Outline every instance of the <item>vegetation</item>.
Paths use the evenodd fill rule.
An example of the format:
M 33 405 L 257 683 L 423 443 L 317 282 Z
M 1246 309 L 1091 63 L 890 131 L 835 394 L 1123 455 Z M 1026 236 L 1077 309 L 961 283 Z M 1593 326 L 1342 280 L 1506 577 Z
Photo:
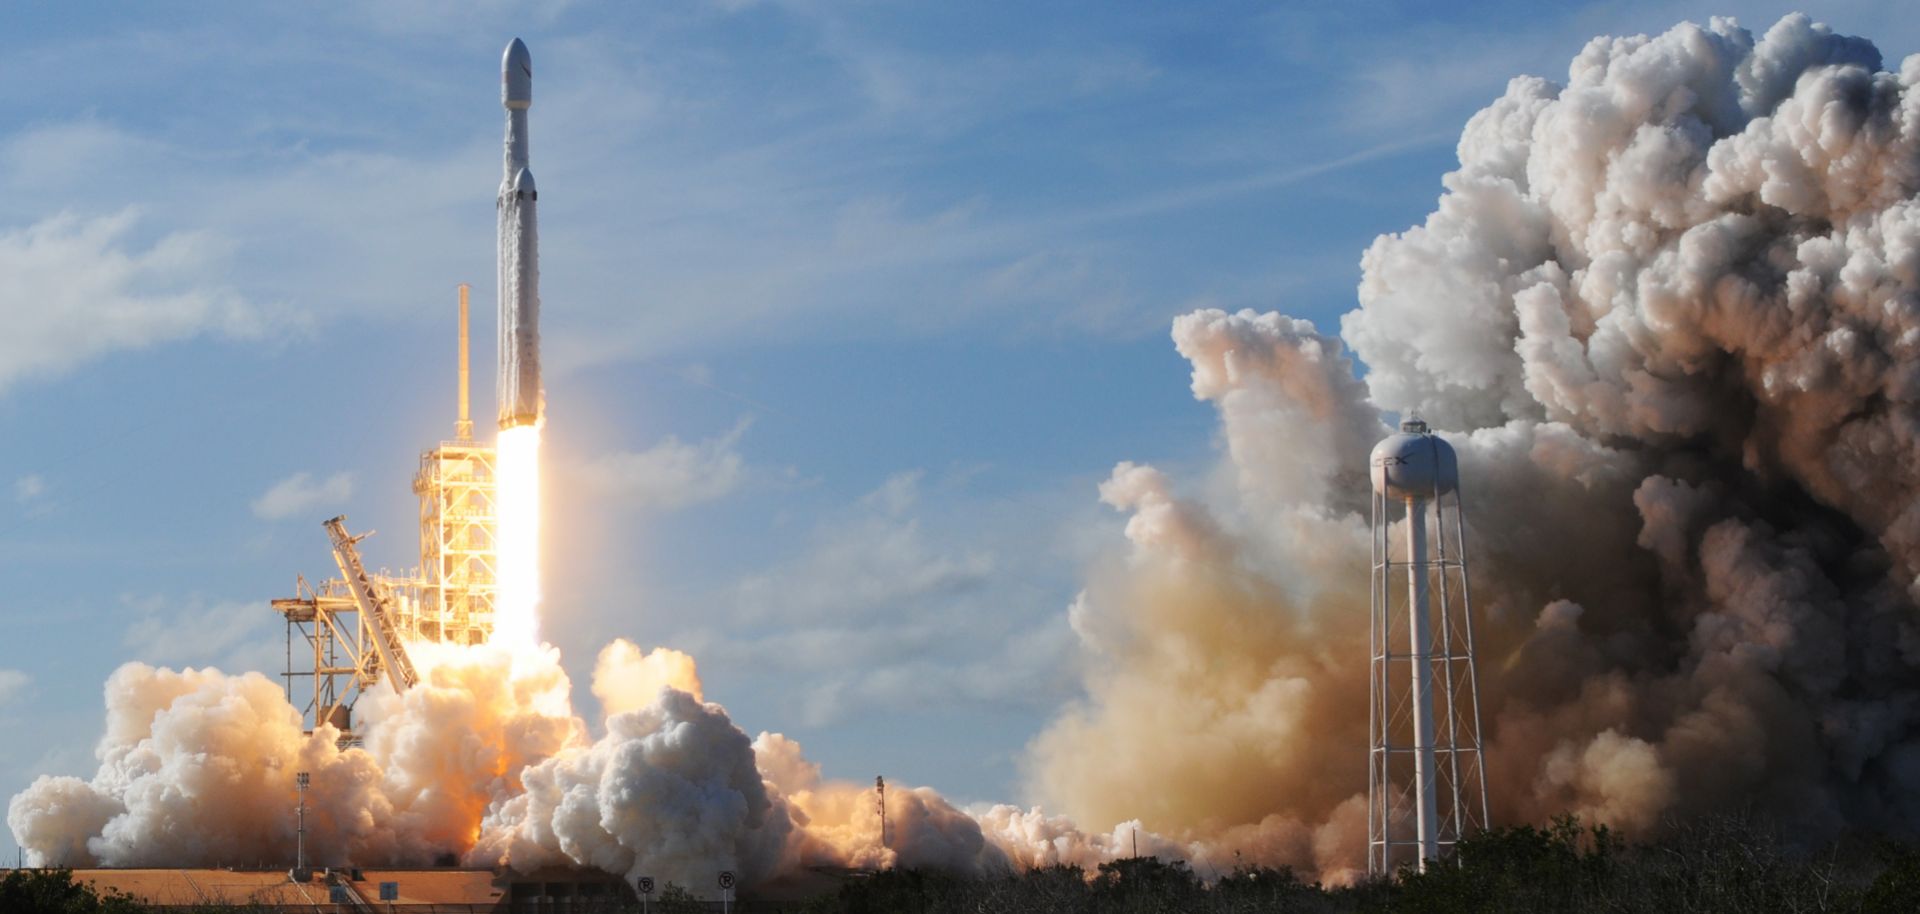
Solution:
M 132 900 L 122 895 L 99 895 L 89 886 L 76 882 L 68 870 L 19 870 L 8 871 L 0 880 L 0 912 L 27 914 L 130 914 L 144 910 Z
M 1711 819 L 1673 826 L 1659 842 L 1628 846 L 1603 827 L 1587 829 L 1569 817 L 1544 828 L 1522 826 L 1488 831 L 1463 842 L 1449 864 L 1352 886 L 1328 887 L 1303 880 L 1289 868 L 1243 867 L 1204 880 L 1185 864 L 1149 857 L 1112 861 L 1090 874 L 1078 867 L 1061 866 L 982 879 L 926 870 L 892 870 L 847 882 L 834 894 L 803 904 L 745 901 L 732 906 L 736 914 L 1040 914 L 1250 914 L 1254 912 L 1444 914 L 1577 914 L 1829 912 L 1833 914 L 1909 914 L 1920 910 L 1920 851 L 1892 841 L 1851 841 L 1815 852 L 1791 849 L 1771 831 L 1742 819 Z M 7 914 L 129 914 L 143 909 L 125 896 L 100 897 L 64 870 L 19 870 L 0 878 L 0 912 Z M 719 910 L 671 884 L 652 899 L 651 914 L 689 914 Z
M 1871 847 L 1831 848 L 1819 853 L 1791 853 L 1772 832 L 1744 820 L 1712 819 L 1675 827 L 1660 842 L 1628 847 L 1604 827 L 1585 829 L 1569 817 L 1544 828 L 1521 826 L 1485 832 L 1462 843 L 1451 865 L 1437 866 L 1422 874 L 1409 868 L 1390 879 L 1334 888 L 1304 882 L 1291 869 L 1243 867 L 1208 883 L 1184 865 L 1146 857 L 1103 864 L 1091 878 L 1078 867 L 1056 867 L 986 880 L 906 870 L 885 872 L 844 886 L 836 896 L 820 899 L 806 909 L 811 914 L 983 914 L 1039 912 L 1070 914 L 1240 914 L 1246 912 L 1461 914 L 1572 914 L 1828 912 L 1835 914 L 1910 914 L 1920 910 L 1920 852 L 1889 843 Z

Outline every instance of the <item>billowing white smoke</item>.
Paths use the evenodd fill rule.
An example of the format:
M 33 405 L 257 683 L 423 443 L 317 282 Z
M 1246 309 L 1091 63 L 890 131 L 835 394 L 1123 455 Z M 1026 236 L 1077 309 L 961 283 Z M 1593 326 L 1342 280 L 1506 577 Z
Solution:
M 1226 457 L 1216 477 L 1188 487 L 1149 465 L 1118 465 L 1099 496 L 1129 516 L 1126 548 L 1098 564 L 1068 614 L 1085 650 L 1086 692 L 1032 743 L 1029 773 L 1040 807 L 959 810 L 928 789 L 893 785 L 886 847 L 867 786 L 825 781 L 793 742 L 773 733 L 751 740 L 701 695 L 691 658 L 616 641 L 599 656 L 593 689 L 608 717 L 598 729 L 578 719 L 554 652 L 421 648 L 422 687 L 364 701 L 365 748 L 337 751 L 330 731 L 303 738 L 296 713 L 266 678 L 127 665 L 107 685 L 108 722 L 94 778 L 44 777 L 9 803 L 8 824 L 37 863 L 177 864 L 285 861 L 293 851 L 293 771 L 312 771 L 312 844 L 320 861 L 582 865 L 704 886 L 717 864 L 757 881 L 808 866 L 926 865 L 980 872 L 1063 863 L 1091 866 L 1134 851 L 1193 859 L 1203 873 L 1245 862 L 1285 863 L 1341 880 L 1365 859 L 1366 456 L 1387 412 L 1415 410 L 1448 433 L 1462 457 L 1495 819 L 1530 822 L 1568 811 L 1640 834 L 1668 816 L 1740 806 L 1787 819 L 1817 838 L 1849 825 L 1910 832 L 1920 817 L 1920 409 L 1920 57 L 1885 72 L 1873 47 L 1793 16 L 1757 39 L 1727 21 L 1588 45 L 1562 85 L 1524 77 L 1468 124 L 1438 208 L 1422 226 L 1379 239 L 1366 254 L 1359 303 L 1336 338 L 1277 314 L 1194 312 L 1174 322 L 1174 344 L 1193 363 L 1192 391 L 1218 408 Z
M 1194 394 L 1218 406 L 1227 453 L 1222 478 L 1184 497 L 1158 470 L 1122 463 L 1101 497 L 1129 513 L 1130 553 L 1097 572 L 1073 613 L 1093 662 L 1087 703 L 1070 709 L 1035 742 L 1033 781 L 1041 799 L 1092 828 L 1129 818 L 1219 850 L 1269 836 L 1269 858 L 1330 872 L 1359 861 L 1365 742 L 1365 460 L 1383 411 L 1415 411 L 1450 434 L 1465 477 L 1496 820 L 1531 821 L 1570 811 L 1641 834 L 1668 816 L 1741 806 L 1808 827 L 1816 839 L 1849 825 L 1910 831 L 1920 808 L 1920 459 L 1920 56 L 1886 72 L 1873 46 L 1793 15 L 1758 39 L 1728 21 L 1588 44 L 1561 85 L 1524 77 L 1468 124 L 1438 207 L 1424 225 L 1378 240 L 1365 255 L 1359 308 L 1342 319 L 1342 337 L 1368 369 L 1363 387 L 1338 341 L 1276 314 L 1201 312 L 1176 321 L 1174 342 L 1193 363 Z
M 309 771 L 307 846 L 316 864 L 427 864 L 455 857 L 480 865 L 587 867 L 704 888 L 719 869 L 734 870 L 747 886 L 807 866 L 941 866 L 975 872 L 1005 870 L 1010 863 L 971 818 L 923 787 L 890 791 L 890 842 L 882 848 L 872 790 L 823 780 L 795 743 L 775 733 L 749 739 L 717 704 L 702 703 L 692 658 L 664 647 L 647 653 L 621 639 L 600 653 L 592 689 L 607 712 L 602 736 L 594 737 L 571 708 L 571 686 L 555 651 L 418 644 L 411 651 L 422 682 L 402 695 L 378 688 L 360 702 L 364 746 L 341 751 L 331 727 L 303 736 L 300 717 L 278 686 L 256 672 L 232 677 L 215 670 L 170 671 L 130 662 L 107 683 L 107 731 L 98 748 L 99 768 L 92 780 L 44 776 L 8 803 L 8 824 L 34 863 L 73 865 L 285 865 L 295 854 L 294 774 Z
M 681 878 L 681 885 L 705 885 L 699 875 L 732 869 L 750 883 L 772 874 L 780 863 L 792 823 L 785 809 L 776 809 L 756 766 L 750 739 L 733 725 L 719 705 L 703 704 L 689 694 L 667 688 L 650 705 L 610 716 L 605 736 L 588 745 L 550 757 L 521 770 L 522 792 L 507 794 L 486 814 L 475 859 L 510 861 L 519 868 L 580 864 L 634 878 L 649 874 Z
M 367 719 L 365 748 L 339 750 L 331 727 L 303 736 L 300 717 L 279 686 L 257 673 L 231 677 L 212 669 L 175 672 L 130 662 L 107 682 L 107 730 L 95 752 L 101 766 L 92 780 L 44 776 L 9 802 L 8 822 L 21 846 L 39 863 L 127 866 L 281 863 L 291 859 L 295 840 L 293 775 L 309 771 L 309 844 L 320 862 L 381 861 L 423 864 L 472 846 L 481 817 L 496 794 L 516 788 L 520 769 L 580 741 L 585 730 L 566 708 L 568 684 L 551 651 L 514 659 L 495 649 L 434 649 L 423 646 L 414 653 L 423 681 L 402 698 L 382 689 L 361 704 Z

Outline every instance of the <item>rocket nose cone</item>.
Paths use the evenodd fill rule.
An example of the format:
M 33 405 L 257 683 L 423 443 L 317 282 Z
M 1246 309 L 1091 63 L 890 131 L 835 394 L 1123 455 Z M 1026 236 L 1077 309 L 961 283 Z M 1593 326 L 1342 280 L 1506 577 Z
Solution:
M 503 52 L 502 79 L 503 104 L 509 108 L 530 107 L 532 74 L 530 53 L 524 43 L 516 37 Z
M 512 188 L 517 193 L 532 193 L 537 190 L 532 173 L 529 168 L 522 167 L 515 175 Z

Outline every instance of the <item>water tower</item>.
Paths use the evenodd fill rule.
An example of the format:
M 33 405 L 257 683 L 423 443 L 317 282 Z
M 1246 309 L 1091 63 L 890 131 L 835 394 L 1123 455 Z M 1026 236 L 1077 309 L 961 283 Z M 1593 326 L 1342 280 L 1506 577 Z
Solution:
M 1450 851 L 1460 838 L 1488 825 L 1488 815 L 1471 612 L 1455 450 L 1417 418 L 1410 418 L 1371 451 L 1372 537 L 1369 798 L 1369 872 L 1384 875 L 1409 862 L 1424 867 Z

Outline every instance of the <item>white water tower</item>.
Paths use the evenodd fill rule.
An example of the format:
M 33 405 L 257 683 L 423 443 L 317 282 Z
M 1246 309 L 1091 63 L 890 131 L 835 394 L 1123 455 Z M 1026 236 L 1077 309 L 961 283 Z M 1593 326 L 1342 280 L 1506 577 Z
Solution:
M 1385 876 L 1407 862 L 1422 868 L 1450 851 L 1460 839 L 1488 825 L 1486 786 L 1458 468 L 1454 450 L 1417 418 L 1410 418 L 1372 450 L 1372 568 L 1368 872 Z

